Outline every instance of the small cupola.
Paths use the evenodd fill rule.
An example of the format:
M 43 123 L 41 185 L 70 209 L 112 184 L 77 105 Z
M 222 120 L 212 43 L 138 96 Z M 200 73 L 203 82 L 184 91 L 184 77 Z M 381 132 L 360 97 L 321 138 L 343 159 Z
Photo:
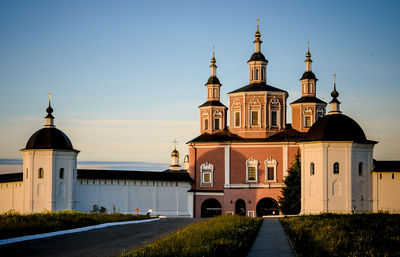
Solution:
M 340 104 L 341 102 L 337 99 L 339 95 L 338 91 L 336 89 L 336 74 L 334 74 L 334 88 L 332 92 L 331 93 L 332 99 L 330 103 L 330 109 L 329 114 L 339 114 L 341 113 L 340 108 Z

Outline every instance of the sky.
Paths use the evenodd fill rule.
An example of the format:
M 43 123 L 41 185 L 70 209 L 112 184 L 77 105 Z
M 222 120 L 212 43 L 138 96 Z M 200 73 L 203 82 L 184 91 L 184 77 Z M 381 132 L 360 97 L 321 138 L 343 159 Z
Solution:
M 399 83 L 400 61 L 400 1 L 281 1 L 273 0 L 251 1 L 72 1 L 20 1 L 2 0 L 0 7 L 0 159 L 22 159 L 20 152 L 32 134 L 43 126 L 50 90 L 56 126 L 67 134 L 76 149 L 81 151 L 78 157 L 79 161 L 138 162 L 169 163 L 174 138 L 182 157 L 188 152 L 187 142 L 200 134 L 198 106 L 206 101 L 206 82 L 210 74 L 209 66 L 214 44 L 218 69 L 217 74 L 222 84 L 221 101 L 228 106 L 226 93 L 248 84 L 248 60 L 254 50 L 253 42 L 257 15 L 260 19 L 260 30 L 263 42 L 262 51 L 269 62 L 267 69 L 267 83 L 289 92 L 288 104 L 300 97 L 300 78 L 305 68 L 304 61 L 309 39 L 313 62 L 313 70 L 319 80 L 317 84 L 317 96 L 329 103 L 333 84 L 333 74 L 337 73 L 337 88 L 342 111 L 360 124 L 369 139 L 379 141 L 375 147 L 374 158 L 381 160 L 400 160 L 400 87 Z M 287 119 L 291 122 L 291 111 L 288 107 Z

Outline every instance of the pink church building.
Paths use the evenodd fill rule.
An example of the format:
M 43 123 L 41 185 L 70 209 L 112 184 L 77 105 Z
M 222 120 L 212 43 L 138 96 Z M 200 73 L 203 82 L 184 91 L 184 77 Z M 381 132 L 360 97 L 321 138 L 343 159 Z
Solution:
M 284 179 L 299 150 L 297 142 L 303 140 L 307 131 L 317 119 L 325 115 L 326 103 L 316 97 L 316 87 L 317 79 L 312 70 L 312 62 L 309 48 L 306 55 L 306 69 L 300 80 L 302 97 L 290 104 L 292 111 L 292 124 L 287 123 L 287 105 L 288 91 L 267 84 L 267 69 L 268 61 L 261 51 L 261 35 L 258 25 L 255 35 L 255 50 L 248 62 L 249 68 L 249 84 L 228 93 L 229 101 L 229 108 L 220 102 L 220 89 L 222 85 L 217 77 L 216 72 L 217 68 L 214 53 L 211 62 L 211 75 L 205 85 L 207 90 L 207 101 L 199 106 L 200 112 L 200 135 L 188 142 L 189 148 L 189 172 L 194 181 L 192 189 L 194 200 L 194 217 L 208 217 L 223 214 L 234 214 L 252 216 L 258 216 L 279 214 L 278 203 L 282 188 Z M 227 116 L 230 120 L 229 128 L 227 124 Z

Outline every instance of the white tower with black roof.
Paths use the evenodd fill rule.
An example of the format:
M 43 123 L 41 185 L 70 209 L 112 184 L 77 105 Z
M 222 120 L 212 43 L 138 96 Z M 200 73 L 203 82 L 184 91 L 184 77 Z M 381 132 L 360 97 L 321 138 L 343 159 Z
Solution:
M 23 157 L 23 164 L 24 198 L 23 208 L 24 212 L 28 213 L 57 210 L 74 209 L 74 185 L 76 181 L 77 167 L 77 156 L 79 151 L 74 149 L 70 140 L 62 131 L 56 128 L 54 124 L 53 109 L 51 105 L 49 93 L 49 105 L 46 110 L 47 114 L 44 127 L 33 134 L 28 141 L 25 148 L 21 150 Z

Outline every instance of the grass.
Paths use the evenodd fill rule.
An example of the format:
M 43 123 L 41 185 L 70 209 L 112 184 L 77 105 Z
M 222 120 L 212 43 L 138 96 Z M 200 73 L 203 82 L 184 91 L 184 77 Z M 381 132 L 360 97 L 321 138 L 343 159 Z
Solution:
M 0 239 L 10 238 L 20 236 L 43 233 L 75 228 L 111 222 L 125 221 L 147 219 L 151 217 L 140 215 L 125 214 L 115 213 L 111 214 L 99 213 L 86 213 L 74 211 L 58 211 L 56 212 L 45 212 L 25 215 L 13 212 L 0 215 Z
M 239 216 L 234 216 L 228 215 L 209 219 L 198 223 L 192 224 L 152 243 L 136 249 L 123 255 L 124 257 L 133 256 L 138 257 L 142 256 L 151 257 L 162 256 L 166 257 L 169 256 L 173 257 L 178 256 L 182 257 L 213 256 L 246 256 L 256 236 L 262 220 Z
M 376 214 L 363 214 L 349 215 L 327 214 L 281 218 L 281 222 L 293 244 L 296 252 L 300 256 L 324 256 L 328 257 L 333 256 L 337 257 L 342 256 L 350 257 L 367 256 L 400 256 L 400 215 L 380 213 Z

